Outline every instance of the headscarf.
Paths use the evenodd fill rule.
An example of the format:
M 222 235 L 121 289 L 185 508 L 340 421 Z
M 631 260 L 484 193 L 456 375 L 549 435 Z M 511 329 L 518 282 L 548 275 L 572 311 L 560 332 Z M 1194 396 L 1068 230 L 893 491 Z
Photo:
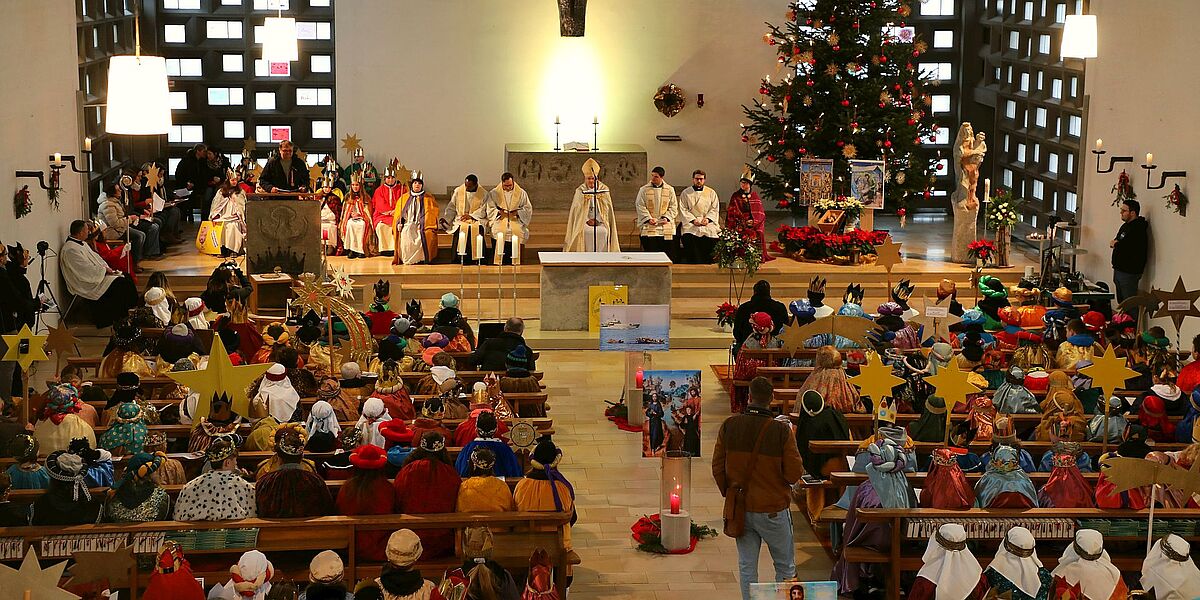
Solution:
M 206 307 L 203 301 L 198 296 L 185 299 L 184 306 L 187 312 L 187 322 L 194 330 L 209 329 L 209 323 L 205 315 Z
M 882 508 L 911 508 L 915 503 L 915 495 L 905 475 L 907 460 L 905 454 L 893 440 L 887 438 L 871 443 L 867 449 L 869 456 L 866 471 L 871 484 L 880 500 Z
M 945 437 L 947 413 L 944 398 L 934 395 L 926 399 L 923 412 L 917 420 L 909 424 L 908 429 L 909 436 L 915 441 L 932 442 L 941 442 Z
M 1153 590 L 1157 600 L 1189 600 L 1200 597 L 1200 573 L 1190 555 L 1190 544 L 1178 535 L 1171 534 L 1156 541 L 1143 563 L 1141 581 L 1142 588 L 1147 591 Z
M 243 554 L 238 563 L 230 568 L 231 579 L 225 588 L 232 588 L 239 596 L 256 600 L 264 600 L 272 587 L 271 580 L 274 574 L 274 569 L 272 564 L 262 552 L 256 550 L 252 550 Z
M 142 452 L 148 432 L 148 429 L 143 419 L 141 406 L 133 402 L 127 402 L 120 405 L 114 421 L 98 440 L 98 446 L 111 451 L 118 448 L 124 448 L 125 452 L 133 454 Z
M 531 455 L 531 470 L 540 470 L 544 472 L 546 480 L 550 482 L 550 488 L 556 511 L 562 511 L 564 505 L 560 497 L 557 482 L 561 482 L 566 488 L 572 500 L 576 497 L 572 484 L 556 469 L 561 460 L 563 454 L 552 441 L 551 436 L 547 434 L 540 438 Z M 424 437 L 421 444 L 424 445 Z
M 151 287 L 145 292 L 144 297 L 145 304 L 150 308 L 155 317 L 159 319 L 165 326 L 171 324 L 171 311 L 166 299 L 166 294 L 162 287 Z
M 843 415 L 834 408 L 827 406 L 821 394 L 815 390 L 808 390 L 802 394 L 797 419 L 796 433 L 797 445 L 800 450 L 806 472 L 819 476 L 824 463 L 840 454 L 816 454 L 809 449 L 809 442 L 819 440 L 850 440 L 848 425 Z
M 162 465 L 166 459 L 165 453 L 160 452 L 152 454 L 142 452 L 138 452 L 131 457 L 122 477 L 110 491 L 110 495 L 114 496 L 127 508 L 132 509 L 147 500 L 157 485 L 151 477 Z
M 1085 414 L 1082 405 L 1075 394 L 1074 386 L 1066 373 L 1060 369 L 1049 373 L 1045 399 L 1041 403 L 1041 412 L 1046 415 L 1067 410 L 1068 406 L 1074 409 L 1071 414 L 1080 415 Z
M 931 346 L 931 350 L 929 356 L 929 369 L 931 374 L 936 375 L 939 368 L 948 366 L 953 357 L 953 350 L 950 344 L 943 342 L 936 342 Z
M 285 366 L 276 362 L 268 370 L 262 379 L 255 399 L 262 399 L 267 406 L 269 414 L 281 423 L 291 421 L 300 401 L 300 396 L 287 376 Z
M 960 600 L 970 597 L 974 589 L 981 583 L 982 568 L 967 546 L 967 535 L 964 527 L 957 523 L 947 523 L 940 526 L 930 538 L 922 558 L 923 564 L 917 575 L 936 585 L 935 600 Z
M 1008 530 L 989 567 L 1009 581 L 1018 589 L 1030 597 L 1038 597 L 1042 584 L 1039 570 L 1044 567 L 1036 553 L 1036 540 L 1029 530 L 1019 525 Z
M 1027 497 L 1030 505 L 1034 507 L 1038 506 L 1037 491 L 1029 477 L 1020 467 L 1018 451 L 1010 446 L 1000 445 L 993 452 L 984 474 L 976 485 L 975 489 L 978 507 L 988 508 L 1003 493 L 1017 493 Z
M 844 414 L 866 412 L 857 389 L 849 381 L 844 370 L 842 354 L 832 346 L 827 345 L 818 348 L 814 362 L 815 368 L 800 387 L 800 395 L 810 390 L 814 390 L 820 393 L 826 404 Z
M 1067 546 L 1062 555 L 1057 566 L 1052 573 L 1055 577 L 1060 577 L 1070 586 L 1078 585 L 1083 595 L 1092 599 L 1109 599 L 1121 578 L 1120 571 L 1113 565 L 1109 556 L 1103 547 L 1103 536 L 1100 532 L 1090 529 L 1081 529 L 1076 532 L 1073 543 Z
M 48 399 L 42 413 L 42 418 L 51 420 L 56 425 L 61 424 L 67 415 L 80 412 L 78 393 L 73 385 L 64 383 L 51 387 L 47 392 Z
M 1155 441 L 1167 441 L 1175 438 L 1175 425 L 1168 417 L 1164 399 L 1154 394 L 1149 394 L 1144 397 L 1139 410 L 1138 423 L 1146 429 Z
M 306 423 L 306 429 L 308 437 L 311 438 L 318 433 L 329 433 L 336 439 L 340 434 L 341 428 L 332 405 L 328 402 L 324 400 L 318 400 L 312 405 L 308 419 Z
M 380 424 L 390 421 L 391 417 L 381 399 L 374 397 L 370 397 L 365 402 L 355 427 L 359 428 L 363 434 L 362 443 L 385 447 L 386 440 L 379 431 Z
M 1041 412 L 1039 404 L 1035 397 L 1024 385 L 1025 371 L 1014 364 L 1005 375 L 1005 381 L 998 386 L 992 400 L 997 412 L 1008 414 L 1036 414 Z

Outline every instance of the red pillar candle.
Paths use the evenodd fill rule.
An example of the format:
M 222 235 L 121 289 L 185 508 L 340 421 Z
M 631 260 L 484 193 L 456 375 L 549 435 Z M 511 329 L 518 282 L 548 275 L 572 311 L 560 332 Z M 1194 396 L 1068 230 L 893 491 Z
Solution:
M 670 514 L 680 514 L 681 506 L 681 487 L 676 484 L 675 491 L 671 493 L 669 498 L 670 504 Z

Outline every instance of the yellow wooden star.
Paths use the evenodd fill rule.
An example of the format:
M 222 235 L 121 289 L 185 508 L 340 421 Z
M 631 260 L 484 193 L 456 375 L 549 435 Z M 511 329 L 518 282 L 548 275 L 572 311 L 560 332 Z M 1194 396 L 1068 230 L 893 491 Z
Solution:
M 811 336 L 806 336 L 802 331 L 802 327 L 795 324 L 789 324 L 784 329 L 779 338 L 784 343 L 783 348 L 788 352 L 790 357 L 794 357 L 799 351 L 805 348 L 804 342 Z
M 1092 379 L 1092 387 L 1103 389 L 1104 393 L 1110 395 L 1119 389 L 1123 389 L 1127 380 L 1138 376 L 1140 374 L 1126 365 L 1126 359 L 1117 357 L 1111 344 L 1106 349 L 1103 355 L 1093 357 L 1091 365 L 1079 369 L 1080 373 Z
M 57 587 L 68 562 L 62 561 L 43 571 L 32 547 L 28 547 L 19 570 L 5 565 L 0 565 L 0 598 L 20 598 L 24 592 L 29 592 L 29 597 L 41 600 L 73 600 L 79 598 L 79 596 Z
M 324 175 L 324 166 L 322 163 L 318 163 L 309 168 L 311 187 L 310 189 L 314 189 L 320 185 Z
M 859 343 L 864 347 L 870 347 L 869 334 L 876 331 L 876 325 L 870 319 L 834 314 L 816 320 L 813 322 L 798 328 L 799 330 L 789 335 L 802 336 L 803 341 L 821 334 L 830 334 L 843 337 Z
M 1169 291 L 1156 289 L 1152 289 L 1151 294 L 1160 301 L 1158 309 L 1151 317 L 1156 318 L 1166 316 L 1170 317 L 1177 331 L 1180 330 L 1183 319 L 1187 317 L 1200 317 L 1200 311 L 1196 306 L 1196 300 L 1200 298 L 1200 290 L 1186 290 L 1181 276 L 1178 277 L 1173 290 Z
M 5 361 L 15 361 L 21 366 L 22 370 L 28 370 L 32 363 L 48 360 L 49 358 L 45 351 L 44 347 L 47 335 L 34 335 L 27 325 L 23 325 L 21 330 L 17 334 L 5 335 L 1 336 L 7 348 L 6 352 L 0 360 Z
M 252 138 L 248 137 L 243 140 L 243 153 L 251 153 L 256 150 L 257 142 Z
M 257 364 L 238 366 L 233 366 L 219 336 L 214 335 L 207 365 L 205 370 L 168 372 L 167 376 L 200 395 L 193 420 L 209 415 L 211 402 L 214 395 L 227 394 L 231 400 L 234 411 L 241 415 L 248 414 L 249 401 L 247 391 L 252 382 L 266 372 L 273 365 L 269 364 Z
M 938 369 L 937 374 L 926 378 L 925 381 L 936 389 L 937 395 L 944 399 L 947 413 L 952 413 L 956 404 L 966 402 L 968 395 L 979 393 L 981 389 L 969 381 L 970 371 L 964 371 L 960 370 L 957 359 L 952 359 L 947 366 Z
M 850 382 L 860 387 L 860 396 L 869 396 L 877 407 L 885 396 L 890 397 L 895 386 L 904 383 L 904 379 L 894 375 L 891 367 L 883 364 L 878 354 L 870 351 L 867 356 L 867 361 L 860 366 L 859 375 L 850 378 Z
M 252 172 L 253 172 L 254 181 L 258 181 L 261 176 L 263 169 L 262 165 L 256 161 L 254 164 Z
M 352 155 L 356 149 L 361 147 L 361 141 L 356 134 L 347 134 L 341 141 L 342 148 Z
M 152 164 L 147 171 L 147 186 L 151 189 L 156 189 L 161 181 L 162 177 L 162 172 L 157 164 Z
M 874 246 L 877 258 L 875 264 L 884 267 L 890 275 L 894 266 L 902 262 L 900 250 L 902 244 L 893 242 L 889 234 L 882 243 Z
M 74 336 L 73 331 L 68 327 L 66 323 L 60 323 L 60 326 L 56 328 L 48 327 L 45 346 L 48 351 L 60 357 L 73 352 L 77 353 L 76 346 L 80 340 Z

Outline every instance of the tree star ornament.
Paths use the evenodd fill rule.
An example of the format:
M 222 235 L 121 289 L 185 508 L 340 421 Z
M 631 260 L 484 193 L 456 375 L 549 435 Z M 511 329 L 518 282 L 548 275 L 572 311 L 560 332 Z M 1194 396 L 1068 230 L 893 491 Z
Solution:
M 129 586 L 129 574 L 135 564 L 132 546 L 123 546 L 110 552 L 96 551 L 98 552 L 79 551 L 72 554 L 75 563 L 70 569 L 70 578 L 65 585 L 69 587 L 84 585 L 97 582 L 107 582 L 107 587 L 115 589 Z
M 896 264 L 903 262 L 900 252 L 900 248 L 902 244 L 893 242 L 892 238 L 889 234 L 881 244 L 874 246 L 877 256 L 876 265 L 884 267 L 889 275 Z
M 341 141 L 342 148 L 352 155 L 353 155 L 355 150 L 361 147 L 361 141 L 356 134 L 347 134 Z
M 1200 298 L 1200 290 L 1186 290 L 1181 276 L 1178 277 L 1173 290 L 1169 291 L 1157 289 L 1152 289 L 1151 293 L 1160 303 L 1158 309 L 1151 317 L 1156 318 L 1169 316 L 1178 332 L 1181 328 L 1182 321 L 1187 317 L 1200 317 L 1200 311 L 1196 306 L 1196 300 Z
M 0 597 L 7 599 L 12 598 L 22 598 L 25 591 L 31 592 L 28 597 L 39 600 L 74 600 L 80 596 L 61 589 L 58 585 L 68 561 L 62 561 L 43 571 L 32 547 L 28 547 L 19 569 L 0 564 Z
M 926 378 L 926 382 L 935 388 L 937 395 L 944 399 L 947 417 L 944 444 L 948 444 L 948 440 L 951 422 L 950 416 L 958 403 L 966 403 L 968 395 L 979 393 L 981 389 L 968 381 L 969 371 L 962 371 L 959 367 L 957 360 L 951 359 L 947 366 L 938 369 L 937 374 Z
M 892 368 L 883 364 L 878 354 L 874 352 L 868 352 L 866 364 L 860 365 L 860 374 L 848 380 L 860 388 L 860 395 L 869 397 L 874 401 L 874 405 L 878 406 L 884 397 L 890 397 L 895 386 L 904 383 L 904 379 L 893 375 Z
M 1103 355 L 1093 356 L 1091 365 L 1079 369 L 1080 373 L 1092 379 L 1092 387 L 1102 388 L 1105 394 L 1110 395 L 1114 394 L 1116 390 L 1123 389 L 1127 380 L 1139 376 L 1140 373 L 1126 366 L 1126 359 L 1117 357 L 1111 344 L 1106 349 Z
M 209 416 L 213 395 L 227 394 L 232 402 L 233 410 L 239 414 L 246 415 L 249 411 L 249 401 L 247 391 L 250 385 L 270 368 L 272 364 L 255 364 L 239 366 L 233 366 L 219 336 L 214 335 L 207 365 L 204 370 L 169 372 L 165 375 L 200 395 L 193 420 Z
M 0 361 L 15 361 L 20 365 L 23 371 L 27 371 L 33 362 L 37 362 L 49 360 L 44 348 L 47 335 L 34 335 L 27 325 L 23 325 L 21 330 L 17 334 L 5 335 L 1 336 L 7 349 Z

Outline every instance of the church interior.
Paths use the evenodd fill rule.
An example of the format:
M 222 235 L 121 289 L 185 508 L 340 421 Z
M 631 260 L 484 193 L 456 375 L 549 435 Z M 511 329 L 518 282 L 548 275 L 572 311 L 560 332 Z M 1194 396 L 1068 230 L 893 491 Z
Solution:
M 1 25 L 0 176 L 15 196 L 0 231 L 0 598 L 598 600 L 908 598 L 912 600 L 1200 598 L 1192 547 L 1200 531 L 1200 320 L 1200 267 L 1191 261 L 1187 179 L 1199 157 L 1175 140 L 1178 125 L 1199 120 L 1184 40 L 1200 23 L 1200 4 L 1183 0 L 4 0 Z

